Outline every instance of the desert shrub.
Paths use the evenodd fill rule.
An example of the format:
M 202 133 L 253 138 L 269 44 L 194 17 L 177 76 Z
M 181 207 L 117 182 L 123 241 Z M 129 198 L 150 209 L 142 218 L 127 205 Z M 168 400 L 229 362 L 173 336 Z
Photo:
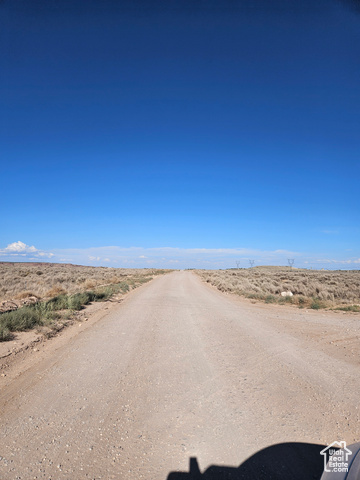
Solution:
M 171 270 L 141 269 L 125 269 L 101 267 L 89 267 L 61 264 L 22 263 L 0 262 L 0 301 L 10 301 L 18 304 L 23 302 L 13 302 L 16 298 L 20 300 L 33 296 L 38 299 L 38 302 L 31 306 L 19 308 L 12 317 L 0 315 L 0 339 L 4 340 L 10 338 L 11 332 L 17 329 L 26 329 L 38 324 L 56 322 L 60 317 L 71 316 L 71 311 L 80 309 L 89 302 L 106 300 L 116 293 L 125 293 L 139 285 L 150 280 L 156 275 L 167 273 Z M 82 292 L 85 284 L 87 292 Z M 99 287 L 94 291 L 96 285 L 102 285 Z M 60 316 L 59 310 L 63 311 Z M 42 297 L 44 301 L 39 301 Z M 12 312 L 6 312 L 7 315 Z
M 299 305 L 305 305 L 307 302 L 306 298 L 303 296 L 298 296 L 297 299 Z
M 83 294 L 76 294 L 71 296 L 67 298 L 68 307 L 69 309 L 74 310 L 81 310 L 83 306 L 84 305 L 89 302 L 84 302 L 84 297 L 81 295 Z
M 124 292 L 122 293 L 128 292 L 130 288 L 128 283 L 124 282 L 121 282 L 119 285 L 120 291 Z
M 267 295 L 265 298 L 265 302 L 268 303 L 276 303 L 277 300 L 275 296 L 273 295 Z
M 25 299 L 31 297 L 36 297 L 37 299 L 37 296 L 33 293 L 29 291 L 23 291 L 25 292 L 21 292 L 15 296 L 15 298 L 20 300 Z
M 324 289 L 324 290 L 318 292 L 318 297 L 322 300 L 330 300 L 334 297 L 333 296 L 328 290 Z
M 12 339 L 13 337 L 12 333 L 10 331 L 7 327 L 3 326 L 0 323 L 0 342 L 3 341 L 7 341 Z
M 136 283 L 139 284 L 143 284 L 148 282 L 153 279 L 151 278 L 153 277 L 144 276 L 146 277 L 142 277 L 136 278 Z
M 86 289 L 92 289 L 96 287 L 96 281 L 92 279 L 87 279 L 86 281 L 85 279 L 84 285 Z
M 197 272 L 202 278 L 222 291 L 226 291 L 246 296 L 250 294 L 257 294 L 257 299 L 262 295 L 265 301 L 268 295 L 278 295 L 283 291 L 291 291 L 294 295 L 291 300 L 279 300 L 279 303 L 291 302 L 300 306 L 311 306 L 314 298 L 318 299 L 317 303 L 323 308 L 327 306 L 343 304 L 360 304 L 360 271 L 339 271 L 327 272 L 312 270 L 289 269 L 285 267 L 255 267 L 250 269 L 208 271 L 204 270 Z
M 263 300 L 264 298 L 264 296 L 262 294 L 256 293 L 250 293 L 246 295 L 248 299 Z
M 96 296 L 95 292 L 81 292 L 83 293 L 79 293 L 69 296 L 68 299 L 68 308 L 72 310 L 78 310 L 82 309 L 83 306 L 88 304 L 96 298 Z
M 43 318 L 45 320 L 48 322 L 52 323 L 53 321 L 60 320 L 62 317 L 61 313 L 58 312 L 60 311 L 52 311 L 50 312 L 46 312 L 46 313 Z
M 40 323 L 40 316 L 36 309 L 31 307 L 24 307 L 10 312 L 6 312 L 0 315 L 0 324 L 3 328 L 7 328 L 10 332 L 27 330 L 32 328 L 36 325 Z
M 293 297 L 289 296 L 285 296 L 287 297 L 280 297 L 278 301 L 281 304 L 286 304 L 290 303 L 290 304 L 294 303 L 294 301 Z
M 311 301 L 310 308 L 312 309 L 319 310 L 317 309 L 325 308 L 325 305 L 322 303 L 321 303 L 319 298 L 313 298 L 312 303 Z
M 115 294 L 120 292 L 120 288 L 119 285 L 110 285 L 100 290 L 95 292 L 94 301 L 104 301 L 108 299 Z
M 62 287 L 57 285 L 55 286 L 54 286 L 49 290 L 46 292 L 45 296 L 48 297 L 55 297 L 66 294 L 67 293 L 65 289 Z
M 60 310 L 69 308 L 68 305 L 68 296 L 63 294 L 53 298 L 46 302 L 41 303 L 38 307 L 48 311 L 55 310 Z
M 337 306 L 336 310 L 348 311 L 355 312 L 360 312 L 360 306 L 358 305 L 346 305 L 348 306 L 338 307 Z

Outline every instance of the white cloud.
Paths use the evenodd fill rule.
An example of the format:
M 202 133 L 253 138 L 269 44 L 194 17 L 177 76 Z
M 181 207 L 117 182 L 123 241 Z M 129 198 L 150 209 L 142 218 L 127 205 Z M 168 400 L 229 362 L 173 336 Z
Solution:
M 344 260 L 338 259 L 321 258 L 316 260 L 319 263 L 325 263 L 338 264 L 342 264 L 347 265 L 356 264 L 360 263 L 360 258 L 356 259 L 357 258 L 348 259 Z
M 45 251 L 39 250 L 34 246 L 30 246 L 21 241 L 17 241 L 7 245 L 4 249 L 0 249 L 0 256 L 13 260 L 19 257 L 23 260 L 37 260 L 46 258 L 50 259 L 54 257 L 54 253 Z
M 58 258 L 71 257 L 75 263 L 89 265 L 101 265 L 108 264 L 119 267 L 125 267 L 142 268 L 148 266 L 163 268 L 171 268 L 175 265 L 179 268 L 227 268 L 236 267 L 236 261 L 240 261 L 240 267 L 249 267 L 249 259 L 255 259 L 255 265 L 273 264 L 282 265 L 288 265 L 287 261 L 288 257 L 297 258 L 301 255 L 297 252 L 280 249 L 269 251 L 265 251 L 247 248 L 193 248 L 159 247 L 148 248 L 138 247 L 129 247 L 109 246 L 107 247 L 99 247 L 80 249 L 54 250 L 55 256 L 54 262 Z
M 41 257 L 51 258 L 55 255 L 53 253 L 49 252 L 38 252 L 37 255 Z
M 9 253 L 13 252 L 22 253 L 30 253 L 37 252 L 37 249 L 33 246 L 29 246 L 24 243 L 20 241 L 9 244 L 4 250 L 5 252 L 9 252 Z
M 250 266 L 249 260 L 254 260 L 255 265 L 279 265 L 288 266 L 288 258 L 295 259 L 294 267 L 331 268 L 359 268 L 360 260 L 358 256 L 338 258 L 322 255 L 297 252 L 283 249 L 263 250 L 248 248 L 195 248 L 155 247 L 151 248 L 110 246 L 78 249 L 55 249 L 51 251 L 43 251 L 19 241 L 10 244 L 6 247 L 0 250 L 1 259 L 7 261 L 43 261 L 47 259 L 53 262 L 63 262 L 81 265 L 91 265 L 136 268 L 152 267 L 157 268 L 194 268 L 215 269 L 236 268 L 239 261 L 240 268 L 246 268 Z
M 358 269 L 360 262 L 360 258 L 353 257 L 351 258 L 340 258 L 322 257 L 313 255 L 313 257 L 304 259 L 302 263 L 308 268 L 311 267 L 316 269 L 318 268 L 339 269 L 343 268 L 344 269 Z

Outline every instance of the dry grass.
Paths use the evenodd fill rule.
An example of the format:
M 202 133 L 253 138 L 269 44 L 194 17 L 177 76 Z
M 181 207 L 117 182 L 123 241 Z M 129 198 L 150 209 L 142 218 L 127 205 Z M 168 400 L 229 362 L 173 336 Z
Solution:
M 337 308 L 350 311 L 360 311 L 360 270 L 346 271 L 328 271 L 297 269 L 286 267 L 255 267 L 250 269 L 213 270 L 198 270 L 197 272 L 203 280 L 217 287 L 220 291 L 229 292 L 264 301 L 268 303 L 292 303 L 301 307 L 309 307 L 314 309 L 323 308 Z M 289 291 L 293 293 L 293 297 L 282 297 L 280 292 Z
M 148 269 L 123 269 L 100 267 L 90 267 L 65 264 L 35 263 L 20 263 L 0 262 L 0 302 L 7 300 L 22 299 L 29 297 L 36 297 L 40 299 L 49 298 L 65 294 L 72 294 L 88 290 L 92 290 L 102 286 L 124 282 L 131 284 L 146 278 L 152 277 L 160 273 L 164 273 L 164 270 Z

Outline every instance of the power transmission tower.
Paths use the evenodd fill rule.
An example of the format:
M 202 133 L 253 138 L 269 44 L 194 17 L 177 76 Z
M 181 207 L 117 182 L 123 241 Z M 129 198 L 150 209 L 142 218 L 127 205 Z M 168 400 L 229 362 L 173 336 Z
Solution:
M 255 262 L 255 260 L 249 260 L 250 266 L 252 268 Z
M 240 267 L 240 261 L 236 261 L 237 269 L 241 268 Z
M 288 259 L 288 262 L 291 269 L 294 263 L 294 259 Z

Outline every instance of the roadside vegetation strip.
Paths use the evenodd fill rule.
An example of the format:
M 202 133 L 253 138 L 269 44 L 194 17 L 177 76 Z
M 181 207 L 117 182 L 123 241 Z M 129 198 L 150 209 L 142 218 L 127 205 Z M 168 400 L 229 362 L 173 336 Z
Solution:
M 138 269 L 81 266 L 69 264 L 12 262 L 0 262 L 0 311 L 2 302 L 7 302 L 11 301 L 21 305 L 31 297 L 35 297 L 35 301 L 63 294 L 71 295 L 80 292 L 97 289 L 105 285 L 116 284 L 124 281 L 130 284 L 141 282 L 141 278 L 152 277 L 170 272 L 170 270 L 148 268 Z
M 254 267 L 243 269 L 213 270 L 200 270 L 196 272 L 203 280 L 219 289 L 220 291 L 232 293 L 267 303 L 296 305 L 300 308 L 310 308 L 316 310 L 326 308 L 351 312 L 360 312 L 360 270 L 344 271 L 330 271 L 298 269 L 287 267 Z
M 39 326 L 43 326 L 56 327 L 56 323 L 63 318 L 63 313 L 68 317 L 73 312 L 81 310 L 84 306 L 92 302 L 105 301 L 109 299 L 114 295 L 120 293 L 124 294 L 144 283 L 150 281 L 152 277 L 132 278 L 129 282 L 121 282 L 117 284 L 108 285 L 97 290 L 80 292 L 71 295 L 65 294 L 61 294 L 45 301 L 39 301 L 33 304 L 14 310 L 6 312 L 0 314 L 0 341 L 7 341 L 13 339 L 13 332 L 29 330 Z

